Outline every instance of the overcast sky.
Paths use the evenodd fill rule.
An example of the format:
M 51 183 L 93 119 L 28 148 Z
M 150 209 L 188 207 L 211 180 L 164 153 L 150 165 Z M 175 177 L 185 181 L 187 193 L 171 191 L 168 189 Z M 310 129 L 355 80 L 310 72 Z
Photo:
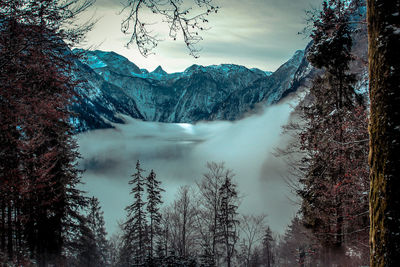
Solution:
M 218 14 L 210 16 L 210 29 L 202 35 L 204 39 L 200 44 L 201 50 L 200 58 L 196 59 L 190 56 L 183 42 L 170 40 L 166 35 L 162 36 L 165 40 L 155 49 L 156 54 L 145 58 L 139 54 L 135 46 L 128 49 L 124 46 L 130 37 L 120 32 L 120 23 L 124 16 L 118 14 L 121 10 L 123 0 L 98 0 L 85 16 L 87 17 L 94 14 L 99 20 L 96 26 L 87 36 L 87 42 L 83 45 L 84 49 L 90 46 L 100 50 L 109 51 L 114 51 L 125 56 L 141 68 L 145 68 L 152 72 L 159 64 L 168 72 L 174 72 L 181 71 L 193 64 L 206 65 L 231 63 L 273 71 L 292 56 L 296 50 L 303 49 L 310 39 L 305 36 L 296 34 L 305 27 L 305 10 L 320 6 L 321 0 L 220 0 L 216 2 L 221 8 Z M 158 27 L 160 32 L 165 32 L 165 25 L 157 22 L 154 27 Z

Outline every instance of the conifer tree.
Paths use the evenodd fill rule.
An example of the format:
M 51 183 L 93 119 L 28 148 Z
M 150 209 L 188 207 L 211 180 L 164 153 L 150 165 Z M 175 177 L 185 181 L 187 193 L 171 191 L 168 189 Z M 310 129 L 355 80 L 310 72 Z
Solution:
M 89 201 L 88 209 L 88 213 L 86 217 L 87 226 L 93 234 L 95 243 L 96 245 L 95 250 L 90 253 L 96 260 L 92 266 L 106 266 L 109 262 L 109 245 L 107 239 L 107 234 L 105 228 L 105 224 L 103 215 L 103 211 L 101 209 L 98 199 L 92 196 Z
M 68 46 L 66 42 L 73 43 L 80 40 L 88 28 L 79 28 L 71 27 L 65 32 L 65 25 L 72 22 L 76 15 L 90 6 L 91 0 L 79 2 L 71 1 L 46 0 L 34 1 L 0 1 L 0 85 L 0 107 L 1 111 L 0 122 L 1 128 L 0 173 L 2 201 L 1 219 L 0 246 L 2 252 L 8 255 L 8 259 L 18 265 L 27 258 L 35 260 L 39 266 L 62 263 L 64 250 L 67 243 L 67 233 L 77 226 L 81 217 L 79 211 L 86 201 L 75 187 L 79 182 L 79 173 L 74 166 L 78 155 L 69 120 L 71 114 L 68 108 L 73 101 L 76 82 L 69 75 L 72 58 L 68 56 Z
M 238 194 L 236 190 L 236 184 L 232 182 L 232 175 L 226 175 L 223 183 L 219 190 L 220 200 L 221 198 L 220 206 L 218 214 L 218 221 L 217 232 L 218 242 L 224 246 L 225 254 L 225 261 L 228 267 L 232 266 L 232 260 L 234 255 L 236 251 L 235 247 L 238 240 L 238 225 L 239 223 L 237 210 L 238 208 Z
M 273 266 L 274 262 L 273 247 L 274 239 L 272 235 L 272 232 L 269 226 L 268 226 L 265 231 L 265 233 L 262 242 L 263 261 L 266 267 L 270 267 Z
M 145 204 L 143 197 L 145 188 L 145 180 L 142 174 L 145 171 L 140 167 L 140 163 L 138 159 L 135 169 L 137 171 L 132 175 L 132 179 L 128 183 L 133 186 L 130 193 L 133 197 L 133 203 L 126 207 L 127 215 L 127 219 L 123 225 L 123 229 L 124 233 L 123 238 L 124 245 L 123 249 L 125 252 L 125 262 L 130 266 L 140 266 L 144 264 L 146 256 L 146 251 L 147 247 L 146 240 L 146 232 L 147 224 L 146 219 Z
M 151 262 L 153 260 L 154 254 L 156 237 L 160 234 L 161 229 L 160 226 L 161 220 L 160 205 L 163 203 L 161 198 L 161 194 L 164 190 L 160 187 L 161 183 L 158 179 L 157 181 L 156 173 L 152 170 L 146 179 L 147 199 L 147 206 L 146 208 L 148 213 L 149 219 L 149 258 Z
M 310 263 L 318 264 L 318 260 L 315 255 L 315 253 L 320 247 L 316 244 L 314 239 L 310 230 L 305 228 L 301 219 L 297 216 L 292 220 L 279 244 L 277 256 L 277 264 L 280 266 L 310 266 Z
M 338 263 L 345 258 L 345 246 L 350 244 L 351 240 L 357 238 L 360 245 L 365 239 L 368 222 L 367 218 L 366 193 L 368 189 L 368 168 L 366 164 L 367 144 L 366 109 L 362 100 L 363 96 L 357 93 L 354 88 L 355 80 L 355 75 L 348 72 L 352 58 L 351 51 L 352 47 L 351 30 L 349 23 L 349 13 L 342 0 L 330 0 L 323 3 L 323 9 L 314 23 L 314 30 L 311 36 L 314 40 L 307 58 L 312 65 L 323 70 L 322 74 L 315 78 L 310 89 L 309 97 L 300 107 L 305 124 L 299 134 L 300 148 L 304 153 L 301 163 L 300 173 L 305 174 L 300 179 L 301 188 L 297 191 L 302 199 L 302 205 L 301 209 L 305 225 L 312 229 L 320 243 L 325 248 L 321 255 L 323 264 Z M 355 245 L 360 249 L 360 253 L 365 250 L 359 245 Z M 359 228 L 355 229 L 356 224 Z
M 95 234 L 88 226 L 88 221 L 83 217 L 79 224 L 79 230 L 73 232 L 70 238 L 70 245 L 66 256 L 67 260 L 67 264 L 73 266 L 89 266 L 87 267 L 97 266 L 99 258 L 99 253 L 95 238 Z

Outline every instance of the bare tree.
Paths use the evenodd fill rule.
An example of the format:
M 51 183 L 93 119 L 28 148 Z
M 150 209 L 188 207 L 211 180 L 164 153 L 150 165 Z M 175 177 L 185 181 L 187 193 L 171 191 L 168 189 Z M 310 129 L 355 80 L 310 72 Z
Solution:
M 210 249 L 210 254 L 214 257 L 214 261 L 218 261 L 217 240 L 217 235 L 218 215 L 220 207 L 221 197 L 219 190 L 225 181 L 225 177 L 232 177 L 233 175 L 232 171 L 225 168 L 224 162 L 218 163 L 212 162 L 208 162 L 207 165 L 208 172 L 204 174 L 202 180 L 196 183 L 199 190 L 199 198 L 200 214 L 199 219 L 202 226 L 200 230 L 202 241 L 202 245 Z
M 194 255 L 197 244 L 198 236 L 196 226 L 196 215 L 198 211 L 195 202 L 191 188 L 188 186 L 181 186 L 177 194 L 177 198 L 171 206 L 166 211 L 164 217 L 169 219 L 167 226 L 169 230 L 169 241 L 171 249 L 173 249 L 177 255 L 185 259 Z
M 135 44 L 143 56 L 148 56 L 158 44 L 161 39 L 149 29 L 149 25 L 154 24 L 146 21 L 144 17 L 150 13 L 157 15 L 169 25 L 169 37 L 176 41 L 180 33 L 190 53 L 193 57 L 197 58 L 200 50 L 197 45 L 202 39 L 200 32 L 207 29 L 208 15 L 218 12 L 219 7 L 213 4 L 213 0 L 193 0 L 192 5 L 187 5 L 187 1 L 179 0 L 125 0 L 122 12 L 127 11 L 127 15 L 121 24 L 121 30 L 123 33 L 130 34 L 131 37 L 127 45 Z
M 241 240 L 241 244 L 245 266 L 250 266 L 250 259 L 253 252 L 257 245 L 259 245 L 263 239 L 265 231 L 267 227 L 265 220 L 267 216 L 264 214 L 260 215 L 242 215 L 239 226 L 240 226 L 241 231 L 240 235 L 242 236 Z

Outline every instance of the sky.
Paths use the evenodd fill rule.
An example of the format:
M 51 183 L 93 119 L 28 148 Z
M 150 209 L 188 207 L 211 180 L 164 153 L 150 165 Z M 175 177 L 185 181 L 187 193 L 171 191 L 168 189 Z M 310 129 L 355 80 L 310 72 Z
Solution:
M 85 190 L 100 199 L 105 215 L 108 233 L 114 233 L 118 228 L 118 221 L 125 215 L 124 209 L 129 203 L 129 189 L 128 182 L 137 158 L 143 162 L 143 168 L 147 170 L 153 168 L 162 180 L 167 192 L 165 196 L 167 204 L 172 201 L 179 186 L 187 184 L 192 185 L 206 172 L 205 165 L 207 161 L 226 162 L 226 166 L 235 172 L 240 191 L 244 199 L 241 206 L 241 212 L 256 214 L 267 213 L 268 222 L 274 232 L 283 233 L 287 225 L 296 213 L 297 207 L 290 199 L 291 195 L 284 178 L 287 173 L 287 166 L 280 160 L 273 156 L 274 149 L 287 140 L 281 134 L 281 126 L 287 123 L 291 110 L 288 104 L 280 104 L 267 108 L 259 114 L 254 114 L 236 122 L 217 121 L 209 123 L 198 123 L 194 125 L 180 124 L 168 124 L 127 119 L 128 123 L 124 125 L 116 125 L 116 129 L 98 130 L 85 133 L 78 136 L 80 151 L 83 157 L 81 165 L 86 171 L 83 178 Z M 305 10 L 319 6 L 321 0 L 220 0 L 218 4 L 221 8 L 220 12 L 210 18 L 211 29 L 203 34 L 202 49 L 198 60 L 190 56 L 183 42 L 165 39 L 157 48 L 156 54 L 144 59 L 133 45 L 129 50 L 124 46 L 130 37 L 120 32 L 120 23 L 123 17 L 117 13 L 121 10 L 120 0 L 98 0 L 86 16 L 100 17 L 96 27 L 88 34 L 85 46 L 94 49 L 116 52 L 126 57 L 140 67 L 151 71 L 160 65 L 169 73 L 182 71 L 193 64 L 206 65 L 229 63 L 243 65 L 249 68 L 255 67 L 264 70 L 273 71 L 286 61 L 299 49 L 304 49 L 309 39 L 297 33 L 305 27 Z M 162 33 L 166 32 L 165 23 L 153 24 Z
M 179 186 L 189 185 L 196 189 L 196 184 L 207 171 L 205 166 L 207 162 L 225 162 L 226 167 L 233 170 L 241 199 L 239 213 L 246 215 L 267 214 L 267 222 L 274 232 L 282 235 L 299 207 L 293 202 L 295 198 L 286 182 L 289 172 L 283 160 L 274 156 L 277 147 L 287 143 L 289 137 L 282 134 L 282 126 L 287 123 L 291 115 L 293 104 L 296 99 L 261 109 L 259 113 L 250 114 L 246 118 L 234 122 L 225 121 L 202 122 L 195 124 L 186 124 L 147 122 L 125 117 L 127 124 L 116 124 L 116 129 L 94 130 L 78 135 L 79 150 L 82 155 L 80 166 L 84 169 L 82 189 L 99 199 L 104 214 L 107 232 L 111 235 L 118 232 L 118 223 L 124 219 L 126 214 L 124 208 L 130 204 L 132 200 L 128 183 L 134 170 L 137 159 L 141 161 L 141 167 L 146 170 L 145 177 L 153 168 L 165 191 L 162 196 L 166 206 L 174 201 Z
M 128 50 L 125 46 L 130 36 L 123 34 L 120 30 L 120 24 L 125 15 L 120 14 L 124 0 L 97 0 L 95 4 L 82 16 L 82 20 L 92 17 L 99 18 L 94 30 L 88 33 L 86 42 L 80 45 L 80 47 L 116 52 L 126 57 L 141 68 L 145 68 L 151 71 L 160 65 L 169 73 L 182 71 L 193 64 L 204 65 L 223 64 L 225 63 L 243 65 L 249 68 L 255 67 L 267 71 L 273 71 L 286 61 L 299 49 L 304 49 L 309 40 L 307 36 L 297 34 L 305 27 L 305 11 L 313 7 L 319 8 L 322 0 L 215 0 L 216 4 L 221 7 L 218 14 L 209 15 L 209 30 L 202 33 L 203 41 L 198 45 L 201 49 L 200 58 L 196 59 L 190 56 L 184 44 L 179 38 L 175 41 L 171 40 L 166 33 L 167 29 L 165 24 L 155 18 L 150 19 L 153 24 L 153 28 L 163 40 L 155 50 L 155 54 L 146 58 L 141 55 L 135 46 L 131 46 Z M 192 0 L 182 0 L 188 2 Z

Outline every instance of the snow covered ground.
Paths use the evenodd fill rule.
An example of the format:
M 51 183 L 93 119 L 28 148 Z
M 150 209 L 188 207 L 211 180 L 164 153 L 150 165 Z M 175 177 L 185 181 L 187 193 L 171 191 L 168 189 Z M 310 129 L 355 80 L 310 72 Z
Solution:
M 172 201 L 179 186 L 184 185 L 195 185 L 195 181 L 200 178 L 206 170 L 205 165 L 207 161 L 225 162 L 227 167 L 234 170 L 241 195 L 243 199 L 240 208 L 241 213 L 248 214 L 268 213 L 268 222 L 273 231 L 282 233 L 298 208 L 288 199 L 291 195 L 283 177 L 286 173 L 286 166 L 271 154 L 277 146 L 286 139 L 281 134 L 281 126 L 286 123 L 292 110 L 289 102 L 262 109 L 260 113 L 250 115 L 243 119 L 235 122 L 219 121 L 198 123 L 194 125 L 151 122 L 145 122 L 124 117 L 128 124 L 123 125 L 117 124 L 116 129 L 98 130 L 88 132 L 78 135 L 78 141 L 83 158 L 79 164 L 86 170 L 83 176 L 84 185 L 81 187 L 90 194 L 98 197 L 103 207 L 107 230 L 111 234 L 118 230 L 118 220 L 124 219 L 125 213 L 124 209 L 130 202 L 129 188 L 128 181 L 139 158 L 147 174 L 153 168 L 165 188 L 164 199 L 167 205 Z

